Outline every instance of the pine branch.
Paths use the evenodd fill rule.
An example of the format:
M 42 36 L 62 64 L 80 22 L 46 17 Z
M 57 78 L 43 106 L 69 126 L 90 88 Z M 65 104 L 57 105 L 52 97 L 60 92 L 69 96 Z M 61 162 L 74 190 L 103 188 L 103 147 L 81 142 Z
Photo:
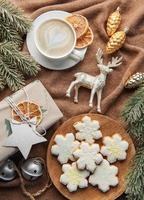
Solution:
M 23 86 L 24 86 L 24 76 L 23 74 L 30 76 L 35 76 L 38 72 L 40 69 L 37 63 L 29 56 L 23 53 L 18 50 L 18 46 L 19 48 L 24 40 L 22 38 L 24 34 L 28 32 L 31 26 L 31 21 L 24 17 L 23 12 L 8 1 L 6 0 L 0 0 L 0 90 L 4 88 L 6 83 L 12 91 L 15 91 L 19 89 Z
M 29 20 L 25 17 L 24 16 L 22 10 L 21 10 L 15 6 L 10 2 L 6 0 L 0 0 L 0 15 L 3 21 L 4 22 L 10 25 L 13 25 L 15 29 L 23 35 L 23 34 L 27 33 L 31 26 L 31 21 Z
M 141 86 L 133 95 L 128 101 L 125 106 L 122 112 L 122 116 L 128 127 L 128 131 L 131 135 L 136 143 L 138 148 L 133 163 L 133 165 L 127 177 L 127 187 L 126 191 L 128 200 L 144 200 L 144 85 L 142 84 Z
M 19 52 L 19 53 L 18 55 L 18 50 L 14 55 L 13 60 L 14 58 L 13 63 L 14 61 L 18 63 L 18 66 L 21 71 L 25 74 L 29 76 L 36 76 L 40 70 L 40 67 L 28 54 Z
M 132 124 L 137 121 L 141 119 L 141 118 L 144 114 L 144 86 L 143 86 L 139 88 L 129 100 L 126 104 L 122 112 L 122 116 L 126 122 L 126 123 L 130 125 L 131 124 Z
M 8 65 L 16 66 L 25 74 L 29 76 L 35 76 L 38 72 L 40 69 L 38 65 L 30 56 L 26 55 L 21 52 L 20 52 L 14 47 L 12 42 L 5 42 L 0 44 L 0 51 L 1 57 L 2 55 L 4 59 L 8 61 L 6 62 L 10 64 Z
M 133 138 L 137 143 L 139 147 L 143 145 L 144 143 L 144 86 L 142 85 L 133 95 L 128 101 L 125 106 L 122 112 L 122 117 L 126 123 L 128 127 L 128 132 Z
M 144 200 L 144 146 L 138 149 L 136 154 L 135 157 L 132 168 L 129 173 L 127 179 L 127 190 L 126 188 L 127 198 L 129 200 Z
M 131 125 L 129 125 L 128 130 L 128 132 L 131 136 L 139 148 L 140 147 L 144 145 L 144 115 L 143 115 L 140 120 L 137 121 Z
M 0 38 L 1 42 L 6 41 L 12 41 L 16 42 L 14 44 L 19 47 L 22 45 L 23 41 L 21 37 L 16 30 L 12 27 L 8 25 L 1 20 L 0 21 Z
M 23 76 L 18 70 L 14 69 L 5 62 L 3 62 L 3 58 L 1 56 L 0 58 L 0 73 L 3 78 L 6 82 L 6 83 L 11 90 L 14 91 L 18 90 L 19 89 L 26 84 L 24 82 L 24 78 Z
M 6 83 L 0 74 L 0 90 L 3 90 L 5 87 Z

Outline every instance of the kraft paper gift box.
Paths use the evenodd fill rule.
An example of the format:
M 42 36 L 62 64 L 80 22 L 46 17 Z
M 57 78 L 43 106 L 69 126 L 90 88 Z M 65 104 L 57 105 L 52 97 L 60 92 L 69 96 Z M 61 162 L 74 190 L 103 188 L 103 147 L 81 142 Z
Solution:
M 28 99 L 33 102 L 39 105 L 44 111 L 42 120 L 39 127 L 38 128 L 39 133 L 40 131 L 41 133 L 44 128 L 46 130 L 55 123 L 61 118 L 63 117 L 63 115 L 46 89 L 43 85 L 39 80 L 37 80 L 33 82 L 24 87 L 24 90 L 22 89 L 10 96 L 15 103 L 17 104 L 23 101 L 27 101 Z M 5 119 L 9 119 L 8 120 L 12 119 L 11 108 L 5 99 L 3 99 L 0 103 L 0 161 L 6 159 L 13 154 L 18 150 L 17 148 L 9 147 L 4 147 L 2 144 L 6 137 L 8 137 L 8 132 L 6 129 Z

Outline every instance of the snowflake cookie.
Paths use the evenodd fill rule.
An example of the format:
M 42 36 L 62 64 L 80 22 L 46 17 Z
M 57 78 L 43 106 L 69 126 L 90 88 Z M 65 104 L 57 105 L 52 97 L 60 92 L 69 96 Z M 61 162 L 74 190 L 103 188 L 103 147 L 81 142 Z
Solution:
M 102 155 L 99 153 L 100 149 L 98 144 L 93 144 L 91 145 L 87 143 L 83 142 L 82 142 L 79 148 L 80 149 L 75 150 L 73 154 L 75 158 L 78 158 L 78 160 L 76 161 L 78 169 L 82 170 L 85 169 L 86 169 L 91 172 L 95 172 L 94 171 L 96 168 L 98 166 L 96 165 L 101 163 L 103 159 Z
M 58 156 L 58 161 L 62 164 L 69 162 L 67 161 L 69 160 L 73 161 L 74 160 L 73 153 L 79 146 L 79 142 L 75 140 L 74 134 L 72 133 L 67 133 L 65 136 L 65 137 L 62 135 L 56 135 L 55 139 L 53 140 L 57 143 L 56 144 L 52 146 L 51 151 L 52 154 Z
M 110 165 L 110 164 L 107 160 L 103 159 L 102 163 L 98 166 L 97 167 L 94 173 L 95 174 L 92 174 L 89 178 L 89 183 L 94 186 L 96 186 L 97 185 L 99 189 L 103 192 L 108 192 L 106 191 L 110 190 L 110 186 L 111 186 L 115 187 L 114 186 L 118 185 L 118 177 L 116 176 L 118 173 L 118 168 L 116 166 L 112 165 Z
M 129 145 L 127 141 L 123 140 L 122 139 L 120 135 L 118 134 L 116 134 L 111 137 L 107 136 L 108 137 L 104 137 L 103 142 L 104 146 L 102 146 L 101 151 L 102 155 L 107 156 L 107 160 L 111 163 L 113 163 L 117 161 L 118 160 L 125 160 L 127 155 L 126 150 L 127 150 Z
M 76 133 L 76 138 L 81 141 L 84 140 L 87 142 L 91 144 L 94 143 L 95 138 L 96 139 L 100 139 L 102 136 L 102 134 L 100 130 L 99 131 L 100 126 L 98 121 L 94 120 L 91 120 L 91 118 L 87 116 L 83 117 L 81 121 L 74 124 L 75 129 L 79 132 Z
M 87 171 L 86 170 L 82 171 L 78 170 L 78 169 L 75 162 L 71 163 L 73 164 L 64 164 L 62 167 L 62 171 L 64 172 L 60 177 L 60 182 L 65 185 L 66 185 L 69 191 L 71 192 L 75 191 L 79 188 L 84 188 L 88 187 L 88 180 L 86 179 L 89 175 L 90 173 Z

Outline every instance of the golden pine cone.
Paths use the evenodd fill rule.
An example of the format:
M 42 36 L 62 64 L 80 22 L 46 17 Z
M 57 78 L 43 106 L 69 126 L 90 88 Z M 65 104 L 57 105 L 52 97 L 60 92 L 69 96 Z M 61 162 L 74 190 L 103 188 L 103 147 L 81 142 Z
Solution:
M 115 33 L 119 26 L 121 21 L 121 16 L 119 11 L 119 7 L 118 6 L 117 10 L 110 15 L 107 22 L 107 27 L 106 28 L 108 36 L 111 36 Z
M 119 49 L 121 48 L 125 41 L 126 37 L 126 33 L 128 29 L 123 30 L 125 31 L 119 31 L 113 34 L 109 40 L 106 47 L 106 53 L 109 54 L 113 53 Z
M 125 88 L 132 89 L 130 88 L 135 88 L 139 86 L 144 83 L 144 73 L 142 72 L 138 72 L 136 73 L 129 77 L 130 78 L 126 81 L 125 86 Z

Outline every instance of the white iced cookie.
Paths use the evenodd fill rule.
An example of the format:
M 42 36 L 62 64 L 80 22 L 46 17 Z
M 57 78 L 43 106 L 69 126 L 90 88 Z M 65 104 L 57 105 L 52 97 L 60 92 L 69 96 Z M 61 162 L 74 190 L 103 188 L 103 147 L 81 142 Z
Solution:
M 97 165 L 101 163 L 103 159 L 102 155 L 99 153 L 100 149 L 98 144 L 93 144 L 91 145 L 87 143 L 83 142 L 82 142 L 79 148 L 80 149 L 78 149 L 73 153 L 74 157 L 78 159 L 76 162 L 77 164 L 78 169 L 82 170 L 85 169 L 89 170 L 90 172 L 94 172 L 95 168 L 96 170 Z
M 89 178 L 89 183 L 94 186 L 98 186 L 99 189 L 103 192 L 108 192 L 106 191 L 110 190 L 110 186 L 111 186 L 115 187 L 114 186 L 118 185 L 118 177 L 116 176 L 118 173 L 118 168 L 116 166 L 112 165 L 110 165 L 110 163 L 106 160 L 104 159 L 100 165 L 98 166 L 97 167 L 94 173 L 95 174 L 92 174 Z
M 127 141 L 123 140 L 122 139 L 120 135 L 118 134 L 116 134 L 111 137 L 107 136 L 108 137 L 104 137 L 103 142 L 104 146 L 102 146 L 101 151 L 101 152 L 103 156 L 107 156 L 107 160 L 111 163 L 113 163 L 117 161 L 118 160 L 125 160 L 127 155 L 126 150 L 127 150 L 129 145 Z
M 51 151 L 52 154 L 58 156 L 58 161 L 62 164 L 67 163 L 69 159 L 70 160 L 72 161 L 74 160 L 73 153 L 79 146 L 79 142 L 75 140 L 74 134 L 72 133 L 67 133 L 65 136 L 65 137 L 62 135 L 56 135 L 55 139 L 53 140 L 57 143 L 56 144 L 52 146 Z
M 81 141 L 84 140 L 89 143 L 92 144 L 96 139 L 100 139 L 102 136 L 102 134 L 100 130 L 99 131 L 100 126 L 98 121 L 94 120 L 91 120 L 91 118 L 87 116 L 83 117 L 81 121 L 76 123 L 73 125 L 78 132 L 76 134 L 76 138 Z
M 83 171 L 78 170 L 78 169 L 75 162 L 71 163 L 73 164 L 64 164 L 62 167 L 62 171 L 64 172 L 60 177 L 60 182 L 65 185 L 66 185 L 69 191 L 72 192 L 76 191 L 79 188 L 84 188 L 88 187 L 88 180 L 86 179 L 89 175 L 89 172 L 85 170 Z

